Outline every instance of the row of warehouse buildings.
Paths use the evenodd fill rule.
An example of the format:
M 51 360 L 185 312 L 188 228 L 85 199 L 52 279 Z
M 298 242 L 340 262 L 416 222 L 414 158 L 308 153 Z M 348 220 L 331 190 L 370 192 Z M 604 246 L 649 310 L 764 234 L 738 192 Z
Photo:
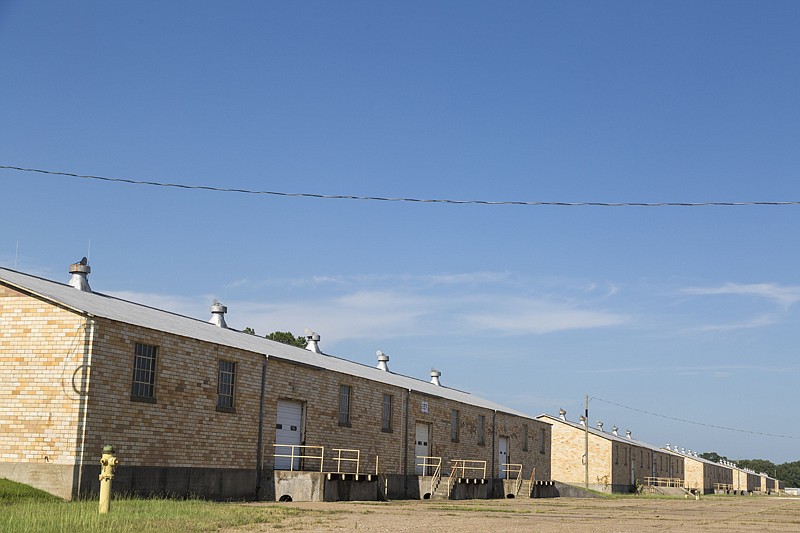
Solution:
M 578 484 L 605 491 L 629 491 L 638 485 L 703 491 L 771 492 L 782 489 L 779 481 L 727 464 L 714 463 L 677 449 L 650 446 L 626 436 L 566 420 L 566 414 L 533 416 L 440 384 L 440 374 L 432 369 L 430 382 L 390 372 L 388 356 L 379 352 L 375 367 L 321 353 L 318 336 L 310 333 L 306 350 L 226 327 L 224 305 L 214 302 L 211 321 L 190 318 L 92 291 L 87 280 L 91 268 L 83 261 L 70 266 L 71 279 L 65 284 L 0 267 L 0 436 L 0 476 L 27 483 L 69 499 L 98 490 L 99 450 L 112 443 L 122 461 L 115 480 L 115 489 L 143 493 L 195 494 L 213 498 L 346 499 L 557 495 L 557 483 Z

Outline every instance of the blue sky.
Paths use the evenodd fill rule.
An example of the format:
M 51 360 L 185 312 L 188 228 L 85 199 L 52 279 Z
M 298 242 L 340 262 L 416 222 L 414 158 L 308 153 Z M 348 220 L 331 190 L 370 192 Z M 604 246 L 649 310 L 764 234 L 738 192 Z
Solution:
M 793 2 L 135 2 L 27 2 L 0 0 L 0 164 L 130 179 L 302 193 L 505 201 L 625 202 L 800 201 L 800 32 L 800 4 Z M 231 327 L 319 332 L 326 352 L 373 365 L 377 349 L 390 355 L 390 369 L 425 379 L 432 365 L 443 372 L 442 382 L 534 414 L 565 408 L 574 420 L 591 394 L 590 419 L 630 430 L 642 440 L 742 458 L 798 460 L 797 404 L 800 279 L 796 239 L 800 206 L 678 207 L 590 207 L 446 205 L 296 198 L 157 188 L 0 170 L 4 220 L 0 230 L 0 265 L 66 282 L 66 265 L 90 252 L 93 289 L 204 318 L 214 297 L 226 303 Z M 619 407 L 615 404 L 712 425 L 796 437 L 782 438 L 696 426 Z

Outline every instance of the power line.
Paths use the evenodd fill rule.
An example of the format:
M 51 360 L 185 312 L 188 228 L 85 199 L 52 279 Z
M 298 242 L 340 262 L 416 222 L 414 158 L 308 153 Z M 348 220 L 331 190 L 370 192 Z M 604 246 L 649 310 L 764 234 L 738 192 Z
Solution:
M 591 397 L 592 400 L 597 400 L 612 405 L 626 409 L 642 413 L 675 421 L 706 427 L 756 435 L 792 439 L 800 439 L 800 437 L 788 435 L 774 434 L 734 428 L 698 422 L 660 414 L 616 403 L 596 397 Z
M 713 201 L 709 202 L 567 202 L 545 201 L 500 201 L 478 200 L 432 199 L 401 197 L 358 196 L 354 195 L 331 195 L 312 193 L 300 193 L 207 186 L 137 180 L 90 175 L 84 175 L 66 172 L 27 168 L 5 165 L 0 165 L 1 169 L 44 174 L 100 181 L 171 188 L 258 195 L 268 195 L 288 197 L 372 201 L 423 203 L 489 205 L 494 206 L 505 205 L 579 207 L 583 206 L 596 207 L 705 207 L 716 206 L 720 207 L 743 206 L 781 206 L 800 205 L 800 201 L 754 201 L 732 202 Z

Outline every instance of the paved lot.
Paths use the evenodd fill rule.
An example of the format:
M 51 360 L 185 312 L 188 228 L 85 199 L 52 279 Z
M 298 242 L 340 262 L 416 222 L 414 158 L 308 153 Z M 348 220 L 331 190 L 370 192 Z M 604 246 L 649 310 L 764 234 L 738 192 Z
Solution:
M 744 532 L 761 531 L 800 532 L 800 498 L 756 496 L 710 496 L 698 501 L 693 500 L 638 497 L 603 499 L 573 499 L 569 498 L 541 499 L 446 501 L 400 501 L 385 503 L 369 502 L 307 503 L 280 504 L 310 511 L 307 515 L 289 520 L 278 526 L 281 530 L 316 531 L 403 532 L 449 533 L 466 531 L 487 532 L 523 531 L 562 532 L 623 532 L 664 531 L 698 532 L 709 531 Z M 264 526 L 243 531 L 271 531 L 274 527 Z

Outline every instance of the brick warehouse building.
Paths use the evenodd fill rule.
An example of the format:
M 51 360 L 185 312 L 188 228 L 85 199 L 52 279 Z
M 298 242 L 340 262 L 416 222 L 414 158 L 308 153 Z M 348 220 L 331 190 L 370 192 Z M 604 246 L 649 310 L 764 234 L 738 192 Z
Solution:
M 113 485 L 117 491 L 193 494 L 216 498 L 281 498 L 283 470 L 343 472 L 354 464 L 334 461 L 335 449 L 359 450 L 359 472 L 382 474 L 389 497 L 422 497 L 427 487 L 418 456 L 440 458 L 444 475 L 451 471 L 452 460 L 466 460 L 472 466 L 485 462 L 485 473 L 461 472 L 463 478 L 479 478 L 489 487 L 487 495 L 503 495 L 508 489 L 496 480 L 512 476 L 507 463 L 523 465 L 515 477 L 550 481 L 551 425 L 499 404 L 438 384 L 438 372 L 430 382 L 389 372 L 385 355 L 375 368 L 318 352 L 318 337 L 312 337 L 307 350 L 226 328 L 223 305 L 214 305 L 210 323 L 90 291 L 87 276 L 91 269 L 85 264 L 71 265 L 72 280 L 67 285 L 0 267 L 0 390 L 0 476 L 24 482 L 69 499 L 98 489 L 99 453 L 104 444 L 113 443 L 122 462 Z M 323 463 L 313 457 L 315 448 L 292 448 L 288 445 L 325 446 Z M 280 457 L 294 452 L 307 455 L 303 459 Z M 353 458 L 349 452 L 338 452 L 340 457 Z
M 684 470 L 684 456 L 634 439 L 630 431 L 624 436 L 619 436 L 616 426 L 609 431 L 604 430 L 602 422 L 598 423 L 597 428 L 586 428 L 583 420 L 576 422 L 567 420 L 566 411 L 562 410 L 559 416 L 541 415 L 538 419 L 552 426 L 552 437 L 551 474 L 554 480 L 583 487 L 587 479 L 585 456 L 586 438 L 588 433 L 589 458 L 588 479 L 589 488 L 603 492 L 627 493 L 633 492 L 638 484 L 653 483 L 667 488 L 683 486 Z

